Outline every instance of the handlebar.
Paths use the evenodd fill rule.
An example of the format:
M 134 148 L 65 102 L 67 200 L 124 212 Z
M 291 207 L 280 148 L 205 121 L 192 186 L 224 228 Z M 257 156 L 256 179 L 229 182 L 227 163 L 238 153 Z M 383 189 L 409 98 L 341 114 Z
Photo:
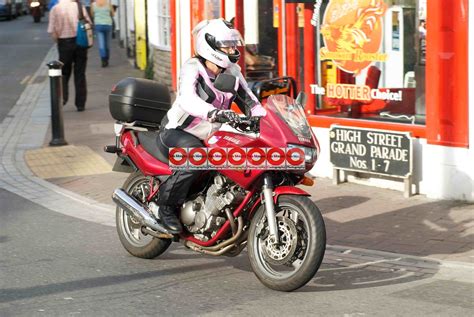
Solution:
M 236 129 L 242 132 L 255 133 L 259 133 L 260 131 L 260 118 L 262 117 L 252 117 L 245 119 L 243 119 L 239 117 L 239 120 L 229 121 L 228 124 L 235 129 Z

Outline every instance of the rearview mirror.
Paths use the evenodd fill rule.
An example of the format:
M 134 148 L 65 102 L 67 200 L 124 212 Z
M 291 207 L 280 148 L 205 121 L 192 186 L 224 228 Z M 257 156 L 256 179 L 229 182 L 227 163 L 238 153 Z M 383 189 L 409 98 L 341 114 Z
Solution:
M 237 77 L 234 76 L 229 74 L 222 73 L 217 76 L 215 81 L 214 82 L 214 87 L 222 92 L 233 93 L 235 94 L 238 86 L 238 81 Z
M 296 103 L 302 107 L 303 108 L 305 107 L 307 100 L 307 96 L 304 92 L 300 92 L 297 97 L 296 99 Z

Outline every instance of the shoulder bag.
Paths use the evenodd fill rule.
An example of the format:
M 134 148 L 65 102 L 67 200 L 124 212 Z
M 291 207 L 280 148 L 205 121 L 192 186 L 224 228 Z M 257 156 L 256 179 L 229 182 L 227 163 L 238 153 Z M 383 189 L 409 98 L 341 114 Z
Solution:
M 88 48 L 92 47 L 93 45 L 93 32 L 91 24 L 85 19 L 83 12 L 82 3 L 81 5 L 80 0 L 77 1 L 79 14 L 78 15 L 78 23 L 77 28 L 76 43 L 79 47 Z

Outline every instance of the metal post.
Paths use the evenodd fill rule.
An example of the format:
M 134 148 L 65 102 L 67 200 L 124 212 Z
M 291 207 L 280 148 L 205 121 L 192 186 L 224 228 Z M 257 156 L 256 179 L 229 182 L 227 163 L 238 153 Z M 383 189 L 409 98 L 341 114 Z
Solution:
M 64 129 L 62 111 L 62 70 L 63 63 L 59 61 L 52 61 L 46 65 L 49 69 L 48 74 L 50 78 L 50 87 L 51 109 L 52 131 L 52 139 L 49 144 L 51 146 L 57 146 L 68 145 L 64 138 Z

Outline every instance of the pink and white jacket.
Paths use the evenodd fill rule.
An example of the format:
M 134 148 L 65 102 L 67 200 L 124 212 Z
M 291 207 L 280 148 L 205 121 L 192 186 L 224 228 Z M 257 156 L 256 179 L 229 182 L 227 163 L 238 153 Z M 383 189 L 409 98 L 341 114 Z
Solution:
M 191 58 L 183 64 L 180 74 L 178 93 L 177 97 L 171 108 L 168 112 L 164 120 L 163 124 L 166 129 L 181 129 L 203 140 L 220 128 L 221 123 L 212 123 L 208 121 L 208 113 L 216 108 L 225 110 L 229 109 L 234 98 L 233 93 L 225 93 L 214 88 L 213 82 L 215 77 L 201 62 L 198 58 Z M 223 72 L 236 76 L 239 80 L 238 95 L 246 100 L 245 105 L 237 99 L 235 101 L 241 110 L 250 106 L 252 116 L 266 116 L 266 111 L 250 89 L 246 81 L 240 72 L 240 68 L 236 63 Z

